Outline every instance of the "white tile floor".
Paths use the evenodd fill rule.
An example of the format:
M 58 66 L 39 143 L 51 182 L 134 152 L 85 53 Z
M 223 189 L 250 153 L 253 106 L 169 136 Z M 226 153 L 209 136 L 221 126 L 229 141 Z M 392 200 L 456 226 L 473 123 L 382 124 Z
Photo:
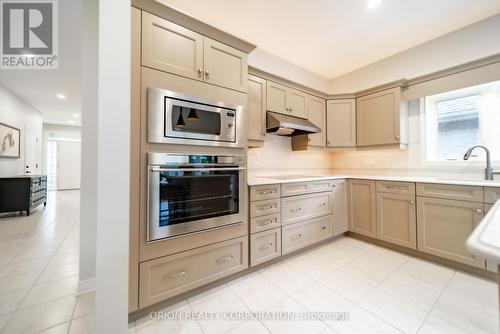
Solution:
M 269 321 L 152 320 L 147 316 L 129 324 L 129 333 L 199 333 L 203 334 L 222 333 L 469 333 L 498 333 L 498 307 L 497 288 L 495 283 L 353 239 L 345 238 L 304 253 L 171 306 L 167 310 L 183 312 L 249 311 L 330 312 L 349 312 L 351 321 Z M 14 217 L 0 218 L 0 333 L 93 333 L 95 295 L 91 294 L 75 297 L 78 272 L 79 191 L 51 193 L 47 209 L 37 209 L 30 217 Z

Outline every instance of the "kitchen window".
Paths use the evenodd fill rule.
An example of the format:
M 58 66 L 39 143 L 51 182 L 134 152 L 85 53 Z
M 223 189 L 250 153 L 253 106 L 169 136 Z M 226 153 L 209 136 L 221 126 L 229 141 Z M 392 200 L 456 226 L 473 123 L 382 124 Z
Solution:
M 492 160 L 500 161 L 500 81 L 489 83 L 430 96 L 424 97 L 425 110 L 423 140 L 424 160 L 431 164 L 458 164 L 469 147 L 480 144 L 489 148 L 492 155 Z M 486 159 L 482 150 L 477 150 L 471 159 L 479 161 Z

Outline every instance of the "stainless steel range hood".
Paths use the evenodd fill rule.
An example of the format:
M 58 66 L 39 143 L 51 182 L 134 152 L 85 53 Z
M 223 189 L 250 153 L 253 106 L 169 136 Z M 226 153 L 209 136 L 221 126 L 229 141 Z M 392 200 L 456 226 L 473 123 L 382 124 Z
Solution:
M 283 136 L 294 136 L 307 134 L 311 134 L 321 132 L 321 129 L 308 120 L 286 115 L 268 111 L 266 119 L 266 133 Z

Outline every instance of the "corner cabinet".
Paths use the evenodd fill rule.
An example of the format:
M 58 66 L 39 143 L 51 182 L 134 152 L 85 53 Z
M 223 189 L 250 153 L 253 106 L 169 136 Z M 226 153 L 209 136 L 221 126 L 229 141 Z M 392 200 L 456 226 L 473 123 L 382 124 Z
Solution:
M 142 16 L 142 65 L 148 67 L 196 80 L 239 91 L 246 92 L 247 88 L 247 54 L 245 53 L 159 17 L 143 11 Z
M 357 130 L 357 146 L 386 146 L 395 147 L 408 144 L 408 108 L 406 103 L 402 103 L 401 98 L 401 87 L 395 88 L 367 95 L 357 98 L 356 116 Z
M 349 199 L 349 231 L 371 237 L 376 238 L 377 234 L 376 227 L 376 186 L 375 181 L 353 179 L 349 181 L 348 197 Z
M 325 147 L 326 145 L 326 101 L 321 98 L 309 95 L 307 98 L 307 110 L 308 120 L 321 129 L 321 132 L 314 134 L 308 136 L 308 143 L 310 146 Z
M 266 126 L 266 80 L 249 74 L 248 79 L 248 97 L 247 120 L 247 132 L 248 146 L 253 147 L 261 147 L 264 145 Z
M 356 103 L 355 99 L 344 99 L 340 100 L 331 100 L 327 101 L 327 118 L 326 122 L 327 142 L 327 147 L 332 148 L 345 148 L 356 147 Z
M 267 81 L 267 110 L 274 112 L 288 115 L 301 118 L 307 118 L 307 94 L 298 90 L 282 85 L 272 81 Z

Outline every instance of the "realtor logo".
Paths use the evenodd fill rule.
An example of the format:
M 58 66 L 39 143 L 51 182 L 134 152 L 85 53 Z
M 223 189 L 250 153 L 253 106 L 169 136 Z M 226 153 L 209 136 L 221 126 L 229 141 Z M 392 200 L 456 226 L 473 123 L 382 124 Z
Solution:
M 25 1 L 15 0 L 0 0 L 0 16 L 2 21 L 1 28 L 1 49 L 0 54 L 1 58 L 0 69 L 57 69 L 58 63 L 58 49 L 57 0 L 29 0 Z

